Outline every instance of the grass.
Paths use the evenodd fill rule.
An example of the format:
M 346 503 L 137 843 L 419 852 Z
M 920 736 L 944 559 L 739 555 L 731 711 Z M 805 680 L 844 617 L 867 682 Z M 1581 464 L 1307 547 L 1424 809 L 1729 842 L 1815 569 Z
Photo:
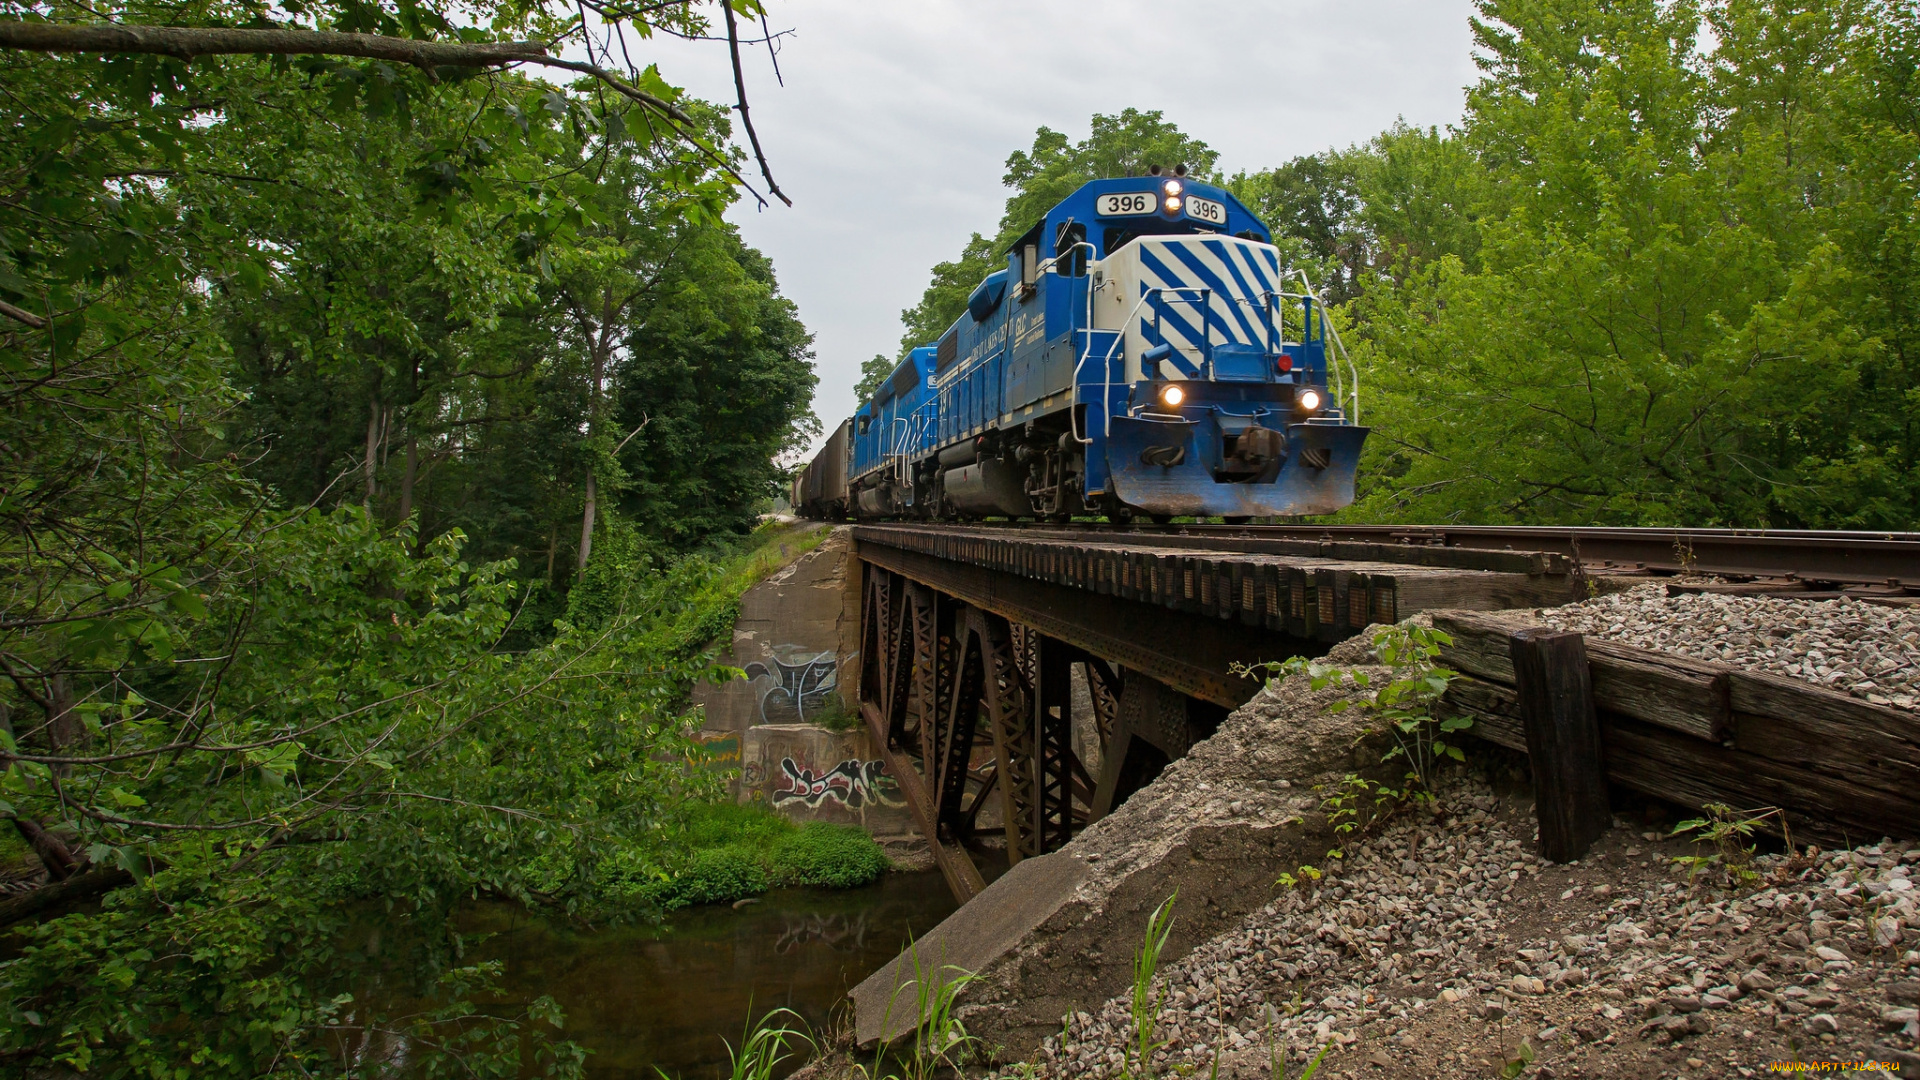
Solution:
M 728 903 L 780 887 L 852 888 L 870 884 L 892 865 L 876 842 L 859 827 L 816 822 L 800 826 L 761 805 L 689 804 L 664 848 L 648 861 L 632 856 L 612 859 L 608 893 L 631 904 L 660 914 L 700 904 Z
M 783 1064 L 799 1055 L 817 1050 L 818 1044 L 799 1015 L 788 1008 L 777 1008 L 754 1020 L 750 1017 L 743 1030 L 740 1044 L 736 1047 L 732 1042 L 726 1041 L 729 1060 L 729 1080 L 772 1080 Z M 675 1080 L 656 1065 L 654 1071 L 661 1080 Z
M 1142 947 L 1134 956 L 1131 1007 L 1134 1030 L 1134 1045 L 1131 1049 L 1131 1060 L 1143 1077 L 1150 1074 L 1151 1056 L 1165 1043 L 1156 1041 L 1158 1015 L 1164 1000 L 1164 991 L 1155 989 L 1153 983 L 1161 955 L 1171 930 L 1174 905 L 1178 894 L 1176 890 L 1152 912 L 1149 918 Z
M 871 1066 L 855 1065 L 856 1070 L 868 1080 L 931 1080 L 942 1068 L 958 1072 L 958 1066 L 977 1042 L 957 1017 L 955 1006 L 958 995 L 976 976 L 958 967 L 941 963 L 925 966 L 918 948 L 910 939 L 907 952 L 913 962 L 914 1009 L 917 1022 L 912 1043 L 896 1062 L 902 1071 L 896 1073 L 885 1068 L 888 1046 L 882 1039 Z M 905 986 L 896 983 L 881 1022 L 882 1031 L 890 1029 L 894 1010 Z

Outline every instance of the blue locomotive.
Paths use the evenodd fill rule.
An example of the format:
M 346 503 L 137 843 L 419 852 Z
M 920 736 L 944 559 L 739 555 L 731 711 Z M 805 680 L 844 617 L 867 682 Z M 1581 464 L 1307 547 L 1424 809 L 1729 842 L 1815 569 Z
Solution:
M 1057 205 L 1009 250 L 1007 268 L 989 274 L 969 296 L 967 311 L 936 341 L 913 350 L 795 479 L 791 499 L 798 513 L 815 518 L 1069 518 L 1074 515 L 1223 517 L 1229 520 L 1329 513 L 1352 502 L 1359 451 L 1368 429 L 1356 425 L 1357 372 L 1330 368 L 1325 314 L 1301 275 L 1288 282 L 1267 228 L 1228 192 L 1158 168 L 1150 176 L 1089 182 Z

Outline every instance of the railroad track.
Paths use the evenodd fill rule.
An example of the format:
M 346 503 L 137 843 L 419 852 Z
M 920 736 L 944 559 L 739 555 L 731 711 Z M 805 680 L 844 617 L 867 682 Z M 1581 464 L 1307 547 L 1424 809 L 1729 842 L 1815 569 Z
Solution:
M 1059 523 L 996 521 L 952 526 L 965 531 L 1002 530 L 1026 536 L 1068 539 L 1078 536 L 1103 544 L 1135 543 L 1148 547 L 1196 547 L 1243 554 L 1299 553 L 1301 544 L 1326 544 L 1330 556 L 1350 545 L 1366 545 L 1375 558 L 1391 557 L 1398 548 L 1411 561 L 1425 561 L 1437 551 L 1537 553 L 1565 560 L 1567 572 L 1590 575 L 1713 576 L 1725 581 L 1682 586 L 1692 590 L 1757 594 L 1787 594 L 1810 598 L 1845 595 L 1863 599 L 1920 600 L 1920 533 L 1835 531 L 1524 526 L 1278 525 Z

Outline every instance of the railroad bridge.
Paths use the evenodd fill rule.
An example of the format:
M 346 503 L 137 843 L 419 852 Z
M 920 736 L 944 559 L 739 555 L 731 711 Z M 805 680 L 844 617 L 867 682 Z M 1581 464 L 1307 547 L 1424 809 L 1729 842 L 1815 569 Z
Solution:
M 1466 529 L 1191 525 L 1160 528 L 860 525 L 852 529 L 861 595 L 860 710 L 952 890 L 964 903 L 986 884 L 969 850 L 982 847 L 981 810 L 996 806 L 1009 863 L 1054 850 L 1151 780 L 1257 690 L 1258 682 L 1232 674 L 1237 665 L 1315 654 L 1367 627 L 1435 609 L 1493 611 L 1560 604 L 1592 593 L 1602 579 L 1708 571 L 1728 578 L 1705 589 L 1823 597 L 1847 594 L 1907 602 L 1920 586 L 1914 538 L 1857 534 L 1627 529 Z M 1070 686 L 1076 664 L 1086 682 L 1103 751 L 1097 776 L 1073 752 Z

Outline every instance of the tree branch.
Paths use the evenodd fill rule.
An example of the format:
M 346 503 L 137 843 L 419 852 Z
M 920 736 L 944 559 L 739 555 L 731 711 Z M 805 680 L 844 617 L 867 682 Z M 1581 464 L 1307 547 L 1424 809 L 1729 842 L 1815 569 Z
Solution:
M 470 43 L 406 39 L 382 35 L 317 31 L 298 28 L 262 29 L 136 26 L 121 24 L 68 24 L 0 20 L 0 48 L 45 52 L 150 53 L 190 60 L 203 55 L 335 55 L 387 60 L 422 67 L 486 67 L 525 63 L 570 70 L 589 75 L 649 109 L 689 125 L 693 118 L 677 107 L 627 83 L 602 67 L 549 56 L 543 43 L 529 41 Z
M 735 15 L 731 3 L 724 0 L 721 4 L 727 28 L 732 67 L 737 94 L 737 107 L 755 156 L 768 187 L 769 194 L 791 207 L 793 202 L 779 189 L 770 172 L 770 168 L 762 150 L 754 127 L 750 118 L 739 46 L 739 37 Z
M 51 883 L 0 902 L 0 926 L 11 925 L 47 909 L 81 902 L 134 882 L 133 875 L 117 867 L 102 867 L 89 870 L 62 881 Z
M 4 301 L 0 301 L 0 314 L 15 320 L 35 329 L 43 329 L 47 324 L 47 320 L 40 316 Z

